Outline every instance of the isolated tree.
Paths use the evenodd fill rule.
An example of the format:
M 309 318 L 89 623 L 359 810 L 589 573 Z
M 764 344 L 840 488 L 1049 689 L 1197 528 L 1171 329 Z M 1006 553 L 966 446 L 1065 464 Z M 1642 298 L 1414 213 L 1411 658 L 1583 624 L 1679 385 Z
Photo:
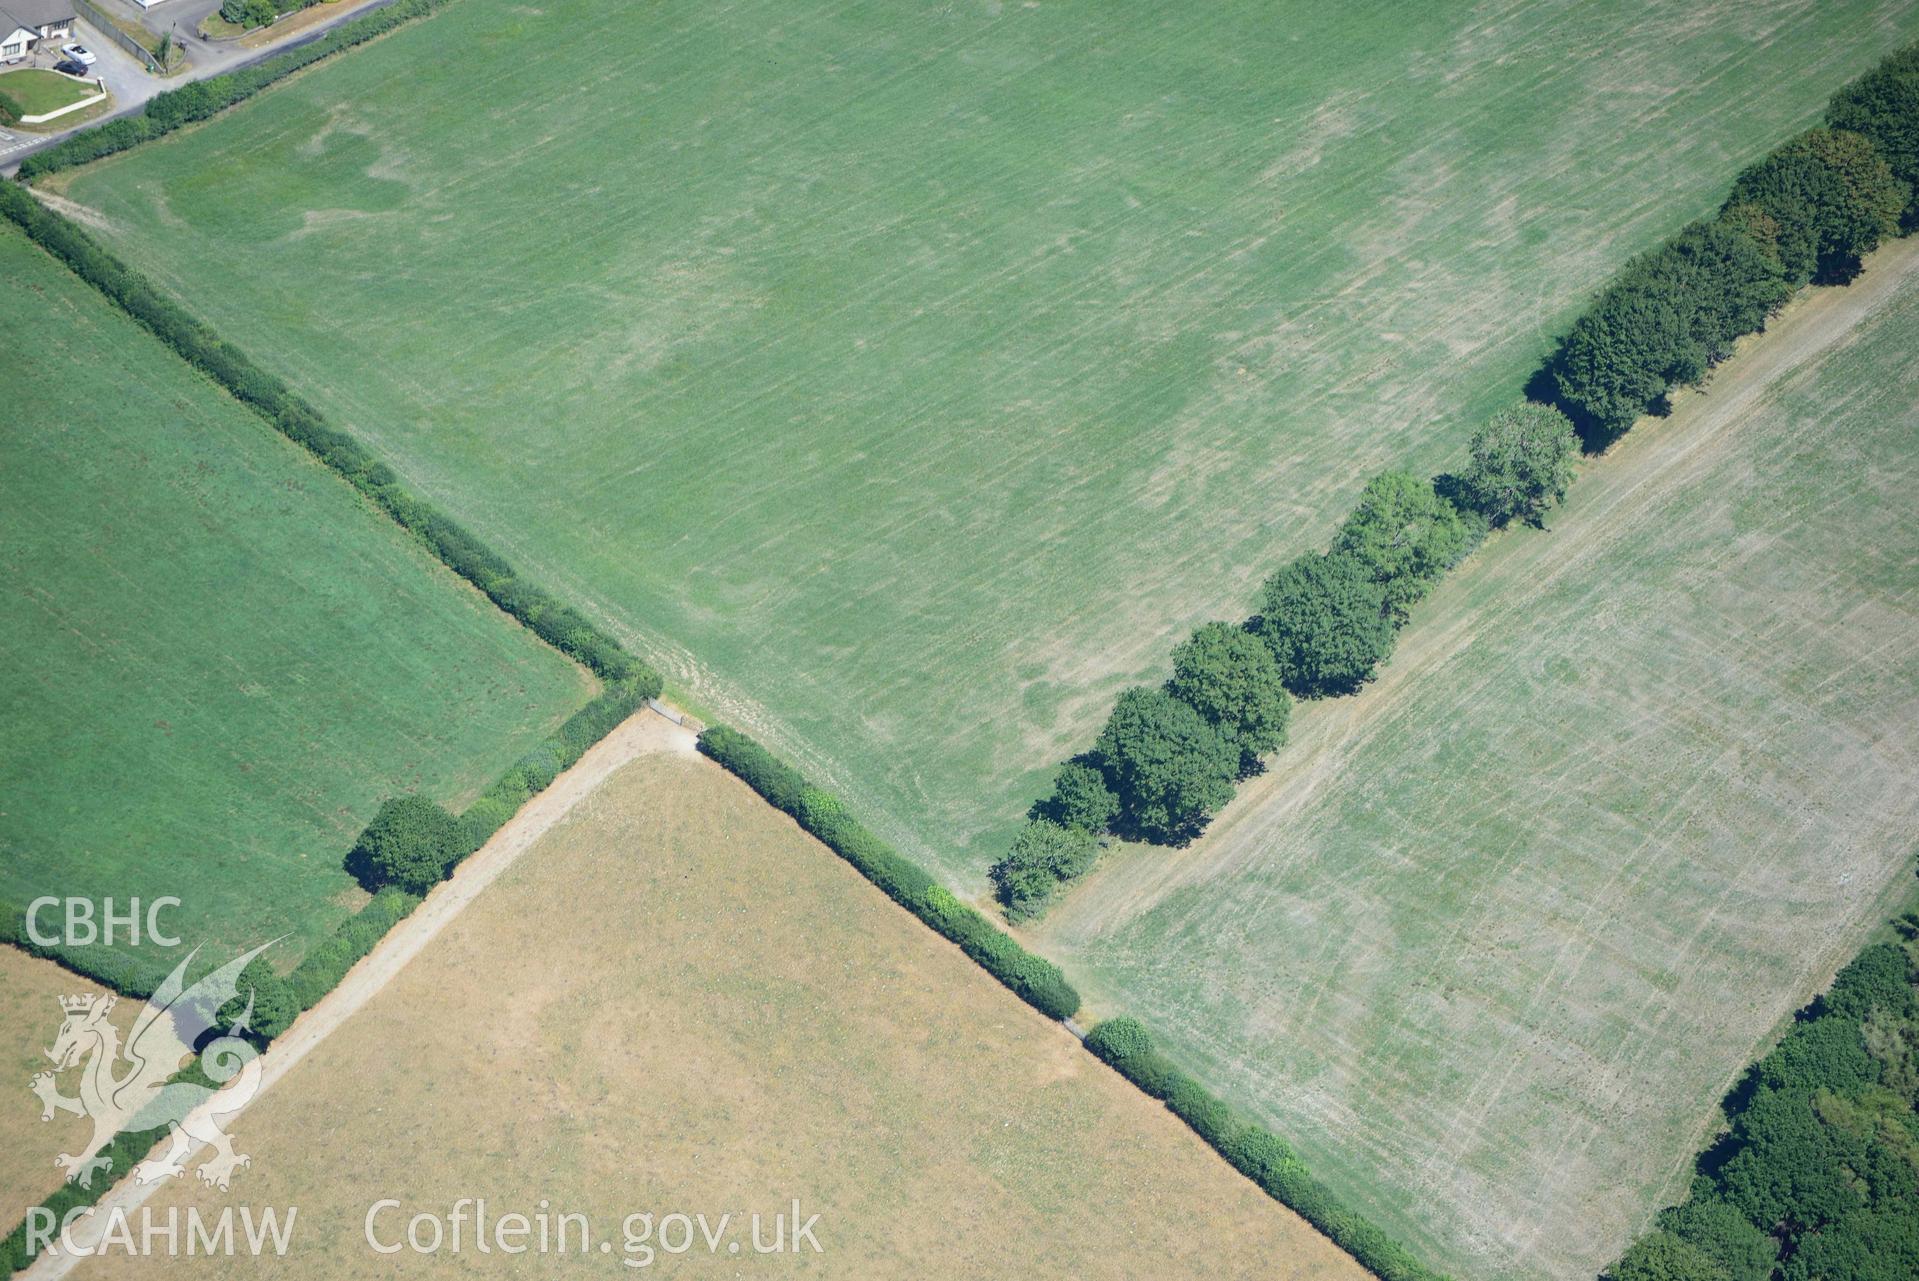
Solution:
M 413 894 L 425 894 L 444 877 L 458 851 L 458 828 L 456 820 L 441 807 L 425 797 L 410 795 L 385 800 L 349 855 L 349 867 L 369 890 L 391 885 Z
M 1828 107 L 1827 122 L 1832 129 L 1854 132 L 1872 141 L 1896 178 L 1907 186 L 1909 193 L 1901 224 L 1907 230 L 1919 229 L 1919 44 L 1912 45 L 1888 57 L 1877 67 L 1839 90 Z
M 1110 789 L 1102 772 L 1087 760 L 1077 758 L 1061 766 L 1050 795 L 1033 806 L 1029 818 L 1049 820 L 1060 825 L 1097 834 L 1106 830 L 1120 811 L 1120 800 Z
M 1264 585 L 1256 631 L 1273 651 L 1288 689 L 1296 696 L 1314 698 L 1353 692 L 1374 676 L 1376 667 L 1390 655 L 1394 635 L 1381 590 L 1361 562 L 1348 555 L 1302 556 L 1273 575 Z
M 1230 800 L 1240 761 L 1239 750 L 1220 736 L 1190 705 L 1160 689 L 1134 688 L 1123 692 L 1097 741 L 1096 751 L 1121 802 L 1124 819 L 1141 838 L 1162 843 L 1177 843 L 1193 836 L 1210 816 Z
M 1709 1256 L 1695 1246 L 1670 1233 L 1661 1231 L 1640 1239 L 1607 1274 L 1612 1281 L 1731 1281 L 1727 1272 Z
M 1429 591 L 1432 584 L 1466 552 L 1470 536 L 1455 507 L 1435 492 L 1432 483 L 1403 470 L 1383 472 L 1368 483 L 1351 515 L 1335 536 L 1333 551 L 1356 558 L 1379 586 L 1387 610 L 1396 623 L 1403 623 L 1408 609 Z
M 1173 652 L 1174 674 L 1167 691 L 1193 707 L 1239 754 L 1239 770 L 1242 775 L 1256 768 L 1261 757 L 1279 748 L 1285 741 L 1291 706 L 1280 667 L 1266 641 L 1240 627 L 1218 622 L 1204 625 Z
M 1095 861 L 1098 848 L 1095 836 L 1084 829 L 1065 827 L 1044 819 L 1031 820 L 1016 838 L 1008 854 L 991 868 L 990 875 L 1009 922 L 1019 923 L 1039 915 L 1055 895 L 1061 884 L 1083 875 Z
M 1469 463 L 1459 478 L 1461 495 L 1495 527 L 1517 520 L 1542 528 L 1543 513 L 1562 500 L 1574 475 L 1573 463 L 1578 447 L 1570 421 L 1556 408 L 1529 402 L 1497 412 L 1471 437 Z

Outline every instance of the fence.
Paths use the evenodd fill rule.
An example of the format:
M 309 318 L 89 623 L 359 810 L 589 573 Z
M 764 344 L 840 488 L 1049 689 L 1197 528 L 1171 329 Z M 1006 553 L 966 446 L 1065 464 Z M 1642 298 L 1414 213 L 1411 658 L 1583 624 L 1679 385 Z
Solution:
M 121 29 L 113 19 L 90 0 L 74 0 L 77 15 L 86 19 L 100 33 L 143 62 L 147 69 L 155 74 L 164 74 L 165 69 L 145 46 Z

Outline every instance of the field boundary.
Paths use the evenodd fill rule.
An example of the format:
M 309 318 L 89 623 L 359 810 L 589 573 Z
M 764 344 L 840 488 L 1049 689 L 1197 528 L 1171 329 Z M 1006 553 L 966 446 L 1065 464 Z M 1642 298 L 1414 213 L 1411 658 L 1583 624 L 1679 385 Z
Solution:
M 1343 1204 L 1335 1193 L 1313 1177 L 1287 1143 L 1254 1121 L 1245 1120 L 1193 1079 L 1158 1057 L 1137 1020 L 1109 1017 L 1084 1036 L 1073 1020 L 1080 997 L 1052 963 L 1030 952 L 857 822 L 836 796 L 808 784 L 802 774 L 741 732 L 716 725 L 700 734 L 698 748 L 845 860 L 893 900 L 950 941 L 1028 1004 L 1066 1027 L 1092 1053 L 1148 1095 L 1159 1100 L 1223 1158 L 1267 1194 L 1296 1213 L 1382 1281 L 1447 1281 L 1365 1216 Z M 1109 1052 L 1110 1029 L 1131 1024 L 1146 1043 L 1130 1054 Z
M 319 39 L 254 64 L 162 92 L 147 102 L 140 113 L 110 120 L 77 132 L 20 163 L 18 178 L 24 182 L 123 152 L 221 112 L 302 69 L 431 14 L 453 0 L 398 0 L 391 4 L 341 23 Z M 109 26 L 104 27 L 130 46 L 136 43 Z M 152 64 L 152 57 L 141 49 L 140 56 Z
M 1795 135 L 1740 172 L 1720 210 L 1627 262 L 1596 294 L 1525 386 L 1520 404 L 1497 414 L 1474 436 L 1468 469 L 1426 480 L 1392 469 L 1371 480 L 1327 551 L 1298 556 L 1265 580 L 1259 611 L 1239 624 L 1206 623 L 1173 653 L 1173 677 L 1163 687 L 1123 691 L 1095 745 L 1059 766 L 1052 793 L 1033 802 L 1026 827 L 991 873 L 1008 921 L 1036 918 L 1093 867 L 1106 834 L 1164 845 L 1188 845 L 1227 804 L 1261 759 L 1284 748 L 1292 701 L 1355 694 L 1389 660 L 1410 607 L 1490 536 L 1515 522 L 1538 525 L 1573 483 L 1574 437 L 1600 454 L 1646 415 L 1665 412 L 1675 389 L 1700 383 L 1791 299 L 1815 284 L 1848 285 L 1882 244 L 1919 229 L 1919 193 L 1898 175 L 1919 164 L 1909 138 L 1919 137 L 1919 104 L 1886 91 L 1884 83 L 1909 75 L 1919 87 L 1919 44 L 1912 43 L 1841 86 L 1829 99 L 1824 119 L 1855 124 L 1860 131 L 1822 125 Z M 1826 194 L 1808 199 L 1804 186 L 1822 183 Z
M 601 692 L 493 783 L 459 818 L 459 846 L 445 872 L 448 876 L 566 770 L 664 688 L 660 675 L 583 616 L 520 577 L 502 557 L 406 487 L 356 439 L 330 426 L 319 412 L 107 252 L 70 221 L 43 206 L 21 183 L 0 183 L 0 212 L 32 240 L 287 439 L 304 448 L 522 627 L 605 682 Z M 303 959 L 286 981 L 302 1010 L 315 1006 L 422 900 L 390 888 L 381 891 Z M 1 902 L 0 943 L 12 944 L 130 997 L 146 999 L 159 980 L 118 963 L 103 963 L 67 948 L 34 946 L 25 934 L 24 912 Z M 93 1195 L 67 1185 L 57 1193 L 66 1208 L 92 1203 Z M 137 1158 L 131 1145 L 116 1141 L 107 1148 L 117 1165 Z M 28 1263 L 9 1236 L 6 1260 L 11 1271 Z
M 529 803 L 424 899 L 413 900 L 420 909 L 386 932 L 346 975 L 262 1054 L 260 1083 L 248 1107 L 375 996 L 456 917 L 600 784 L 638 757 L 661 752 L 693 753 L 693 731 L 643 704 L 590 749 L 537 800 Z M 165 1134 L 158 1130 L 136 1134 L 124 1132 L 109 1145 L 122 1176 L 98 1189 L 97 1199 L 66 1184 L 43 1204 L 60 1213 L 89 1202 L 100 1207 L 136 1208 L 165 1185 L 158 1183 L 142 1185 L 123 1175 L 130 1163 L 147 1155 Z M 21 1222 L 0 1244 L 0 1254 L 13 1272 L 36 1262 L 26 1251 L 26 1221 Z M 67 1275 L 81 1255 L 63 1254 L 46 1258 L 29 1275 L 46 1281 Z

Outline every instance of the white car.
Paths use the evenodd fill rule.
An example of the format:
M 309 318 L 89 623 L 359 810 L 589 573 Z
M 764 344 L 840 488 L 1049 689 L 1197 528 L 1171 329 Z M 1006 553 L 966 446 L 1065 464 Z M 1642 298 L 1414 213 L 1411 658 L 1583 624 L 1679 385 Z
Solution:
M 92 67 L 95 63 L 98 56 L 77 42 L 60 46 L 60 53 L 66 57 L 86 67 Z

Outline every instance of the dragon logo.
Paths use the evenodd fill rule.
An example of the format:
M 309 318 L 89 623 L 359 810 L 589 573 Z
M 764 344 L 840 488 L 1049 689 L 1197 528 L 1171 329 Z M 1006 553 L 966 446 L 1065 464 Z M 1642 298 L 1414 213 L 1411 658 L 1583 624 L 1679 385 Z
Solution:
M 64 1019 L 53 1044 L 45 1051 L 55 1068 L 33 1075 L 29 1087 L 43 1102 L 42 1121 L 51 1121 L 58 1111 L 92 1119 L 92 1140 L 79 1155 L 59 1154 L 54 1163 L 65 1171 L 67 1181 L 89 1187 L 94 1174 L 112 1163 L 102 1151 L 118 1132 L 168 1128 L 168 1141 L 163 1150 L 134 1166 L 133 1175 L 142 1185 L 181 1175 L 198 1144 L 213 1148 L 196 1173 L 203 1182 L 226 1191 L 235 1170 L 250 1164 L 250 1158 L 235 1151 L 221 1120 L 242 1109 L 257 1092 L 260 1074 L 257 1050 L 242 1038 L 253 1012 L 253 993 L 249 990 L 244 1011 L 216 1036 L 218 1010 L 237 997 L 240 976 L 247 963 L 274 944 L 268 943 L 210 972 L 188 987 L 183 980 L 197 948 L 170 973 L 134 1020 L 123 1048 L 119 1030 L 108 1018 L 119 998 L 99 993 L 59 998 Z M 55 1078 L 78 1068 L 78 1097 L 63 1096 Z M 212 1086 L 181 1077 L 182 1066 L 197 1054 L 199 1071 Z

